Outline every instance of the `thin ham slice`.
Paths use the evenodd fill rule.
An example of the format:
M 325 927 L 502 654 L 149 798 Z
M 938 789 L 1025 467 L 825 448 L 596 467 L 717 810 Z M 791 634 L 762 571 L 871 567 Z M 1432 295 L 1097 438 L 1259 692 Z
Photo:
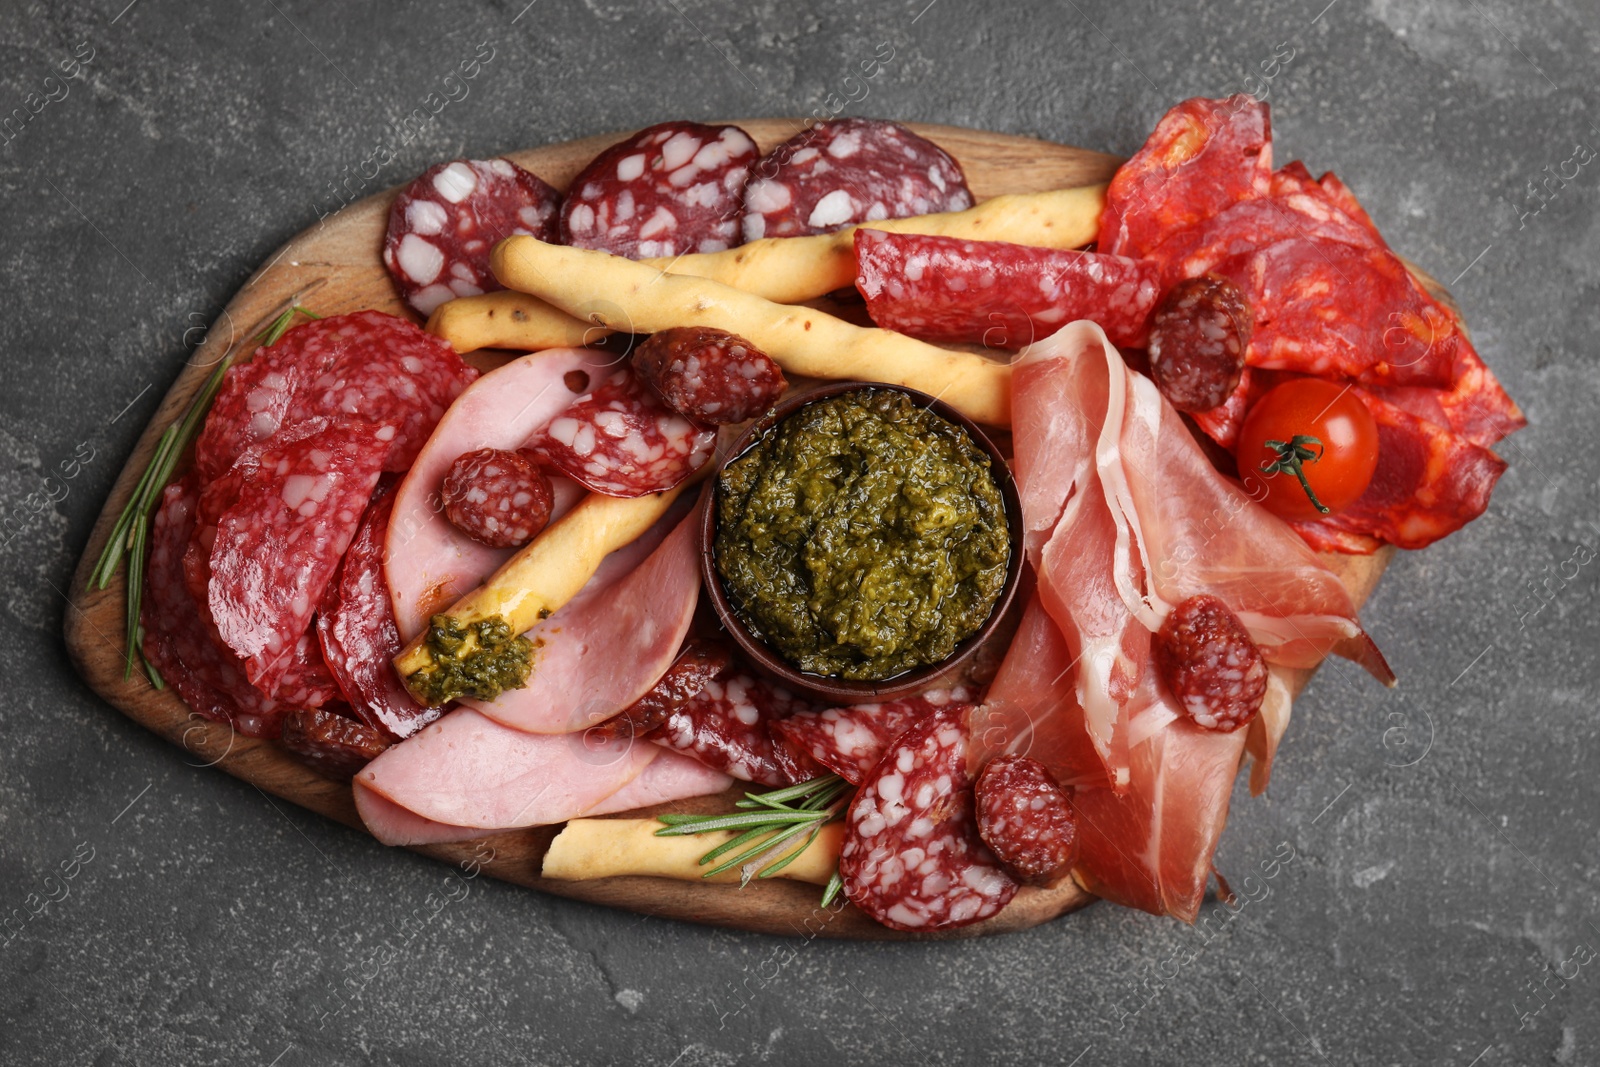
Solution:
M 461 454 L 484 448 L 516 449 L 587 390 L 615 371 L 613 355 L 579 349 L 553 349 L 525 355 L 481 377 L 459 395 L 440 420 L 397 491 L 386 542 L 385 572 L 401 637 L 408 642 L 426 628 L 429 617 L 479 585 L 516 551 L 492 548 L 475 541 L 448 522 L 441 509 L 439 491 L 444 475 Z M 556 478 L 552 522 L 582 497 L 582 490 L 567 479 Z
M 700 585 L 698 522 L 685 506 L 675 508 L 646 535 L 609 555 L 577 596 L 526 634 L 538 650 L 526 687 L 507 691 L 492 702 L 465 701 L 498 723 L 523 731 L 550 734 L 584 729 L 622 711 L 650 689 L 672 663 L 692 622 Z
M 610 795 L 580 814 L 585 817 L 629 811 L 689 798 L 720 793 L 732 783 L 732 779 L 691 759 L 662 750 L 637 776 Z M 368 830 L 385 845 L 406 846 L 473 840 L 499 832 L 504 828 L 488 829 L 447 824 L 426 819 L 358 782 L 353 786 L 357 810 Z
M 622 740 L 604 743 L 582 733 L 559 735 L 529 734 L 500 725 L 471 708 L 459 708 L 376 758 L 357 775 L 356 783 L 411 812 L 434 822 L 480 829 L 502 829 L 558 823 L 587 812 L 635 778 L 661 750 L 657 746 Z

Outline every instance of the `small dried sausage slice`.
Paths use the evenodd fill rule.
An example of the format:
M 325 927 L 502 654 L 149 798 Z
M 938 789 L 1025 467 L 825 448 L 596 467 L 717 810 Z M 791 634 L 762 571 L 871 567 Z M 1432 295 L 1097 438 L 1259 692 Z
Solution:
M 281 742 L 314 769 L 328 777 L 341 780 L 350 779 L 363 767 L 389 747 L 390 742 L 381 732 L 355 720 L 322 709 L 298 709 L 285 716 Z
M 975 786 L 978 833 L 1017 880 L 1027 884 L 1048 885 L 1068 873 L 1075 863 L 1079 846 L 1076 820 L 1068 795 L 1039 760 L 1020 756 L 1001 756 L 988 763 Z
M 1159 675 L 1184 712 L 1200 727 L 1228 733 L 1247 724 L 1259 711 L 1267 689 L 1267 670 L 1259 649 L 1238 617 L 1217 597 L 1202 593 L 1184 600 L 1171 611 L 1153 640 L 1153 657 Z
M 675 488 L 712 457 L 716 432 L 700 427 L 667 407 L 635 376 L 629 373 L 611 378 L 551 421 L 528 445 L 546 464 L 592 491 L 614 497 L 636 497 Z
M 787 785 L 817 776 L 822 770 L 806 763 L 798 768 L 778 755 L 768 724 L 804 706 L 792 695 L 748 674 L 738 672 L 708 681 L 701 690 L 673 708 L 660 728 L 649 739 L 741 780 L 775 786 Z
M 502 289 L 489 268 L 489 254 L 495 244 L 510 235 L 530 235 L 544 241 L 557 240 L 560 194 L 540 178 L 506 159 L 478 160 L 459 159 L 432 166 L 401 191 L 391 207 L 383 255 L 386 268 L 408 305 L 425 317 L 449 299 Z
M 635 259 L 721 251 L 739 244 L 740 193 L 760 152 L 751 137 L 736 126 L 713 126 L 683 121 L 653 125 L 601 153 L 573 179 L 561 211 L 561 240 L 572 247 L 600 250 Z
M 481 543 L 494 548 L 518 547 L 531 541 L 548 524 L 554 501 L 553 485 L 530 455 L 506 450 L 487 448 L 465 453 L 454 461 L 441 483 L 440 493 L 445 516 L 456 528 Z
M 881 923 L 897 930 L 924 931 L 964 926 L 996 915 L 1012 898 L 1019 887 L 980 838 L 973 812 L 973 789 L 966 771 L 968 705 L 951 705 L 939 709 L 902 735 L 864 782 L 849 809 L 839 863 L 844 890 L 851 902 Z
M 589 730 L 596 739 L 639 737 L 662 725 L 673 711 L 701 692 L 709 682 L 725 674 L 732 664 L 732 656 L 724 647 L 692 638 L 679 653 L 678 657 L 651 689 L 626 709 Z
M 1008 350 L 1023 348 L 1074 320 L 1087 319 L 1099 324 L 1118 347 L 1144 347 L 1148 321 L 1160 295 L 1160 271 L 1156 264 L 1120 256 L 1037 248 L 1003 242 L 974 241 L 862 229 L 854 233 L 858 286 L 875 325 L 936 343 L 961 342 Z
M 958 687 L 876 703 L 798 712 L 772 724 L 773 733 L 791 750 L 802 754 L 854 784 L 860 784 L 872 771 L 887 750 L 907 729 L 927 718 L 937 707 L 970 701 L 970 694 L 963 688 Z
M 1253 329 L 1253 315 L 1243 293 L 1229 280 L 1208 274 L 1178 282 L 1166 294 L 1152 316 L 1149 327 L 1148 352 L 1150 375 L 1161 392 L 1178 410 L 1194 413 L 1209 411 L 1225 403 L 1240 382 Z
M 827 233 L 851 224 L 967 209 L 975 203 L 959 164 L 942 149 L 897 123 L 861 118 L 822 120 L 774 149 L 754 167 L 744 193 L 743 234 L 745 240 Z
M 673 410 L 704 425 L 724 425 L 742 422 L 764 413 L 781 395 L 788 385 L 781 369 L 771 358 L 742 337 L 710 327 L 688 326 L 656 332 L 634 350 L 632 361 L 634 372 Z

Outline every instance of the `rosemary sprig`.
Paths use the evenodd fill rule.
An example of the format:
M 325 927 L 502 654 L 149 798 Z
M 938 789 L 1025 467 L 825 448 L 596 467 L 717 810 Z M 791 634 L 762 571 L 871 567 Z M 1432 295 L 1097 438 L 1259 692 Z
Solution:
M 125 630 L 126 640 L 124 679 L 130 678 L 136 661 L 141 663 L 156 689 L 165 686 L 155 667 L 143 659 L 140 618 L 150 521 L 162 493 L 190 443 L 198 433 L 227 372 L 244 346 L 235 346 L 217 364 L 182 419 L 168 426 L 161 436 L 150 461 L 116 523 L 88 582 L 89 589 L 105 589 L 126 557 L 128 568 Z M 298 305 L 291 305 L 254 337 L 256 342 L 270 347 L 290 329 L 297 315 L 317 320 L 319 316 Z
M 837 775 L 831 774 L 762 794 L 748 793 L 734 805 L 740 812 L 708 815 L 670 814 L 656 817 L 666 826 L 656 832 L 656 836 L 678 836 L 738 830 L 743 832 L 708 851 L 699 861 L 702 866 L 713 864 L 702 876 L 708 878 L 739 866 L 742 887 L 753 878 L 771 878 L 788 866 L 814 842 L 823 826 L 838 816 L 849 800 L 852 786 Z M 831 903 L 843 886 L 836 870 L 824 891 L 823 906 Z

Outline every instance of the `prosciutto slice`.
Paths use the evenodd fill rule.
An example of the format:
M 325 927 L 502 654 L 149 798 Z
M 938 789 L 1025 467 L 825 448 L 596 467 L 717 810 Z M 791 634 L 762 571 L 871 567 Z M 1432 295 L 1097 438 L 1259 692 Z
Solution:
M 625 709 L 650 689 L 673 662 L 692 621 L 700 585 L 698 525 L 695 514 L 679 506 L 637 541 L 610 554 L 578 595 L 526 634 L 537 650 L 528 684 L 523 689 L 507 690 L 492 702 L 463 701 L 491 719 L 515 729 L 537 733 L 563 733 L 587 728 Z
M 385 545 L 385 573 L 401 637 L 408 642 L 427 627 L 428 618 L 480 584 L 514 554 L 515 549 L 494 549 L 470 538 L 445 519 L 438 493 L 445 474 L 460 455 L 484 448 L 515 450 L 589 388 L 613 372 L 615 356 L 581 349 L 554 349 L 525 355 L 477 379 L 454 401 L 435 428 L 397 491 Z M 584 493 L 568 479 L 555 478 L 551 522 L 563 515 Z

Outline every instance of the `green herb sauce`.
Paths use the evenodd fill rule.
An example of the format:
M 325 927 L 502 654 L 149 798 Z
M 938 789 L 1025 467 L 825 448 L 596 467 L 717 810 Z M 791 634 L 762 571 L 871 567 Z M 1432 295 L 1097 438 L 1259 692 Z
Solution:
M 853 680 L 882 680 L 943 660 L 985 623 L 1003 591 L 1010 556 L 1008 516 L 989 458 L 965 430 L 891 389 L 860 389 L 808 404 L 765 432 L 718 476 L 715 565 L 735 611 L 752 633 L 801 671 Z
M 531 671 L 534 647 L 527 638 L 512 633 L 510 625 L 499 615 L 464 624 L 446 613 L 432 616 L 423 646 L 430 658 L 430 664 L 411 673 L 405 680 L 407 687 L 418 700 L 431 708 L 465 696 L 492 701 L 505 690 L 523 688 Z

